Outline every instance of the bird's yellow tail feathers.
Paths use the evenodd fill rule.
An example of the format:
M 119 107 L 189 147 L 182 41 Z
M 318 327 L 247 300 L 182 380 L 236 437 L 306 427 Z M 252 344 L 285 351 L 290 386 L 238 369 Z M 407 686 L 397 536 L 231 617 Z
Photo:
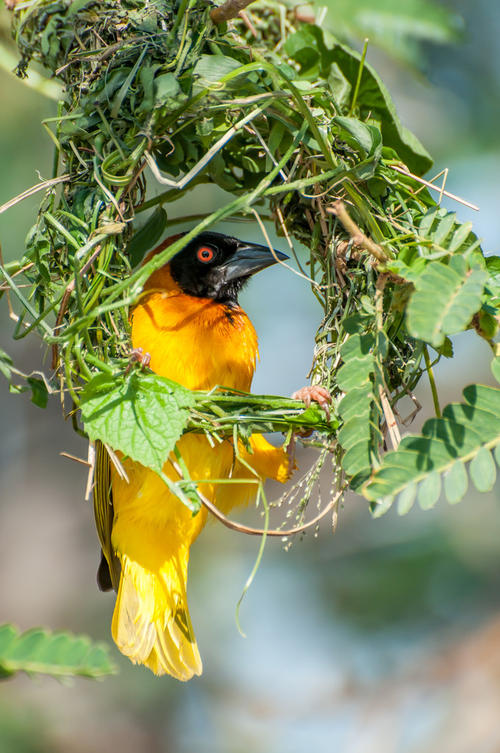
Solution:
M 187 553 L 172 556 L 157 572 L 149 571 L 126 555 L 121 556 L 121 576 L 112 623 L 112 635 L 119 649 L 135 663 L 144 664 L 157 675 L 169 674 L 182 682 L 202 673 L 202 665 L 188 610 L 186 593 Z

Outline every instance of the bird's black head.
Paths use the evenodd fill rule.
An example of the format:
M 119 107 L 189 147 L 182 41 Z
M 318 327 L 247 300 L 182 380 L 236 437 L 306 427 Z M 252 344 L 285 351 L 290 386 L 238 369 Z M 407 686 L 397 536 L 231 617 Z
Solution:
M 209 298 L 228 305 L 236 305 L 239 291 L 250 276 L 262 269 L 289 257 L 278 251 L 271 252 L 268 247 L 243 241 L 220 233 L 206 231 L 191 240 L 184 249 L 174 256 L 170 262 L 170 270 L 173 278 L 185 294 L 200 297 Z

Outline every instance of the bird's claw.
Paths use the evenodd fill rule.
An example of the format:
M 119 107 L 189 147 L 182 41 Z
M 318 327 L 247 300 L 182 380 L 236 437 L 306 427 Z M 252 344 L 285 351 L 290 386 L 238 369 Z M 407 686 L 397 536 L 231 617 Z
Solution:
M 140 347 L 131 350 L 129 356 L 129 363 L 127 366 L 125 373 L 128 373 L 134 363 L 140 363 L 141 369 L 149 368 L 151 360 L 151 356 L 148 352 L 144 353 L 143 349 Z
M 303 401 L 307 409 L 311 404 L 311 402 L 316 402 L 324 411 L 329 422 L 330 420 L 330 411 L 329 406 L 332 401 L 332 397 L 329 391 L 324 387 L 317 385 L 312 385 L 303 387 L 292 394 L 292 399 Z

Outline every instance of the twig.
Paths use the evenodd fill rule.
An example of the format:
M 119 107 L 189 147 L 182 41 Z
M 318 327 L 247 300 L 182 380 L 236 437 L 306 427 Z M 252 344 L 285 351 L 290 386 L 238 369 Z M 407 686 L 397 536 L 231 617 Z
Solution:
M 352 239 L 354 245 L 364 249 L 382 263 L 386 262 L 389 258 L 380 245 L 376 244 L 374 241 L 367 237 L 351 218 L 346 209 L 344 204 L 341 200 L 337 200 L 331 206 L 327 207 L 327 212 L 336 215 L 341 223 Z
M 238 15 L 243 21 L 251 33 L 254 38 L 257 38 L 258 36 L 257 32 L 250 19 L 248 15 L 245 11 L 241 10 Z
M 225 515 L 209 500 L 198 490 L 197 491 L 199 497 L 202 503 L 211 514 L 224 525 L 230 529 L 249 535 L 281 537 L 293 535 L 300 533 L 318 524 L 336 505 L 345 490 L 341 488 L 320 513 L 311 520 L 304 524 L 290 529 L 285 529 L 281 530 L 277 529 L 260 529 L 246 526 L 230 519 Z
M 238 16 L 253 0 L 227 0 L 222 5 L 212 10 L 210 16 L 213 23 L 218 24 L 222 23 Z

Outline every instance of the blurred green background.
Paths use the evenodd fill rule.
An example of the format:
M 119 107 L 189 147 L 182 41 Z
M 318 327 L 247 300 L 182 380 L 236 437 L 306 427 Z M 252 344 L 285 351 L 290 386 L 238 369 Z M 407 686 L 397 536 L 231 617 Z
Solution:
M 0 685 L 0 753 L 90 753 L 117 749 L 122 753 L 303 753 L 306 749 L 358 753 L 497 753 L 500 748 L 500 516 L 498 492 L 481 496 L 472 491 L 460 505 L 448 508 L 443 501 L 427 513 L 415 508 L 405 519 L 392 512 L 374 522 L 361 498 L 347 499 L 334 537 L 326 523 L 316 538 L 310 533 L 285 552 L 279 541 L 268 542 L 263 563 L 241 609 L 244 640 L 235 628 L 234 609 L 255 558 L 258 542 L 215 525 L 208 526 L 192 552 L 189 589 L 190 608 L 204 663 L 204 676 L 185 685 L 134 667 L 114 649 L 119 675 L 99 683 L 79 679 L 69 686 L 47 679 L 30 680 L 23 675 Z M 40 624 L 108 640 L 114 598 L 98 593 L 95 581 L 98 552 L 90 503 L 83 501 L 86 469 L 59 456 L 63 450 L 83 457 L 86 447 L 61 418 L 57 398 L 42 412 L 25 396 L 9 395 L 5 381 L 0 381 L 0 622 L 14 621 L 22 630 Z M 392 92 L 404 123 L 416 132 L 436 159 L 436 171 L 450 167 L 447 189 L 482 207 L 479 214 L 454 205 L 461 219 L 472 219 L 488 253 L 499 253 L 500 220 L 497 171 L 500 167 L 500 6 L 490 0 L 449 0 L 444 4 L 464 19 L 462 36 L 454 46 L 425 46 L 414 70 L 415 56 L 370 50 L 368 54 Z M 258 329 L 262 356 L 254 384 L 254 391 L 287 394 L 305 383 L 320 311 L 305 282 L 278 267 L 256 277 L 242 301 Z M 39 121 L 54 114 L 54 104 L 0 70 L 0 205 L 42 177 L 50 177 L 53 148 Z M 463 334 L 455 339 L 457 358 L 437 372 L 442 403 L 456 398 L 469 381 L 491 382 L 488 347 Z M 6 259 L 20 255 L 24 238 L 36 215 L 36 196 L 0 216 L 0 238 Z M 11 343 L 12 326 L 2 299 L 0 343 L 26 372 L 48 363 L 48 355 L 35 339 Z M 204 187 L 177 209 L 181 214 L 211 209 L 218 197 Z M 218 229 L 250 239 L 260 239 L 255 225 L 225 224 Z M 417 429 L 432 410 L 425 384 L 417 395 L 425 407 L 414 424 Z M 257 512 L 235 515 L 259 522 Z

